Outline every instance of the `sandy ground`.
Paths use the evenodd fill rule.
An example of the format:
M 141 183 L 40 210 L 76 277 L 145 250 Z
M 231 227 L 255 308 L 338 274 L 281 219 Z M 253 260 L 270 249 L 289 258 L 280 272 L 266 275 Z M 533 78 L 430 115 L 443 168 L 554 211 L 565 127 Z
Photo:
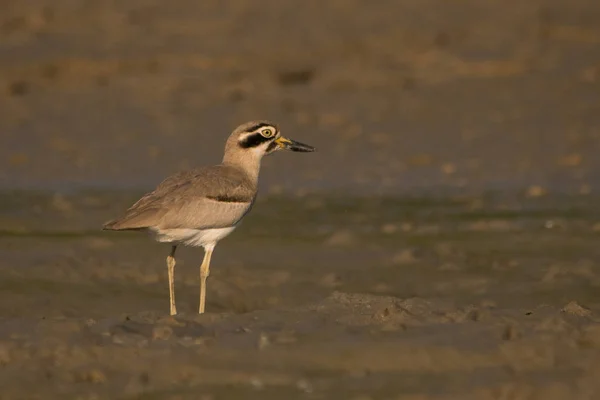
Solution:
M 309 196 L 294 198 L 264 196 L 236 234 L 222 242 L 216 250 L 208 286 L 207 314 L 197 316 L 200 250 L 180 249 L 176 274 L 178 317 L 169 317 L 165 259 L 169 247 L 153 244 L 142 234 L 112 234 L 99 232 L 96 227 L 131 197 L 113 193 L 88 192 L 65 196 L 13 192 L 3 194 L 0 281 L 0 382 L 3 398 L 165 398 L 174 399 L 281 398 L 366 399 L 594 399 L 599 389 L 600 329 L 598 290 L 600 283 L 597 196 L 521 198 L 461 197 L 442 200 L 395 198 L 344 199 Z
M 13 399 L 283 399 L 594 399 L 600 397 L 600 267 L 598 189 L 600 182 L 600 4 L 591 0 L 475 1 L 414 0 L 380 1 L 370 7 L 359 1 L 117 1 L 33 0 L 3 2 L 0 24 L 0 398 Z M 264 161 L 260 201 L 240 229 L 216 247 L 208 288 L 207 315 L 197 315 L 200 249 L 180 249 L 176 276 L 179 316 L 169 318 L 165 258 L 169 250 L 139 234 L 99 232 L 99 228 L 167 174 L 182 168 L 219 161 L 227 132 L 243 121 L 260 118 L 274 119 L 288 136 L 319 147 L 319 154 L 278 154 Z

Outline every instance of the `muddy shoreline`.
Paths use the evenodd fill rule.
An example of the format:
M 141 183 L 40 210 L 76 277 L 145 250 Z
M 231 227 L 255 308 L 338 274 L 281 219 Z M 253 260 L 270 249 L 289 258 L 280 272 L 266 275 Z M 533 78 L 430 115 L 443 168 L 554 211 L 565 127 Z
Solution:
M 152 242 L 142 234 L 109 234 L 96 228 L 116 209 L 129 203 L 129 194 L 74 194 L 59 201 L 52 195 L 34 197 L 28 208 L 24 191 L 18 201 L 3 193 L 3 220 L 0 307 L 3 322 L 0 334 L 0 369 L 4 398 L 255 398 L 372 398 L 493 399 L 508 395 L 551 399 L 582 398 L 596 390 L 598 303 L 596 294 L 600 279 L 597 263 L 598 216 L 595 196 L 524 198 L 388 198 L 264 197 L 237 232 L 217 247 L 208 287 L 207 315 L 197 315 L 199 250 L 182 248 L 175 275 L 179 316 L 169 318 L 165 260 L 168 248 Z
M 77 1 L 34 0 L 4 2 L 0 23 L 0 399 L 287 399 L 530 400 L 595 399 L 600 389 L 599 259 L 600 115 L 600 4 L 591 0 L 478 1 L 384 0 L 368 6 L 355 0 L 321 2 L 260 0 L 206 1 Z M 216 247 L 208 285 L 207 314 L 197 316 L 200 249 L 180 249 L 176 271 L 178 317 L 169 317 L 165 258 L 169 250 L 140 234 L 101 232 L 100 227 L 173 171 L 220 161 L 228 131 L 244 121 L 264 118 L 276 121 L 288 137 L 316 146 L 320 152 L 311 155 L 277 154 L 264 160 L 258 204 L 239 229 Z

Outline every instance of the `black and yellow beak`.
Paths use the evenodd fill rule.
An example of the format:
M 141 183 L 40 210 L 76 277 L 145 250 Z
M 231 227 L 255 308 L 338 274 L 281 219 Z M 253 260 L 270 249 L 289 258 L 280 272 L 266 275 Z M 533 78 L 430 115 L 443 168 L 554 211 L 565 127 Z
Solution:
M 316 148 L 281 136 L 275 139 L 275 143 L 279 146 L 280 149 L 284 149 L 289 150 L 296 152 L 312 152 L 316 151 Z

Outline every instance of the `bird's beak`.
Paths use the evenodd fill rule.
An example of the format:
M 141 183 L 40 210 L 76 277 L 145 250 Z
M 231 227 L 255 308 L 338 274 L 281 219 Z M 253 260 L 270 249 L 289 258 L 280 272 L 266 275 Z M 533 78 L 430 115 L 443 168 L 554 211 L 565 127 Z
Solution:
M 280 149 L 284 149 L 289 150 L 296 152 L 315 152 L 316 148 L 281 136 L 275 139 L 275 143 L 279 146 Z

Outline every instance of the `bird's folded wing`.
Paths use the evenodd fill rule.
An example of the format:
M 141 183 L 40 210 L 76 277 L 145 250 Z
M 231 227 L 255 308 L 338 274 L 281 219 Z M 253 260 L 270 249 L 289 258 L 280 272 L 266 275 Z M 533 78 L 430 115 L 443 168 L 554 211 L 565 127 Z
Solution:
M 256 193 L 256 188 L 243 172 L 229 166 L 213 166 L 179 173 L 164 180 L 154 191 L 147 194 L 130 207 L 123 218 L 105 224 L 105 229 L 139 229 L 151 227 L 166 229 L 185 228 L 202 229 L 227 227 L 235 224 L 249 211 Z
M 251 202 L 232 202 L 218 201 L 205 198 L 191 201 L 168 210 L 161 218 L 160 228 L 165 229 L 189 228 L 200 229 L 221 228 L 233 226 L 239 222 L 250 209 L 252 204 Z

